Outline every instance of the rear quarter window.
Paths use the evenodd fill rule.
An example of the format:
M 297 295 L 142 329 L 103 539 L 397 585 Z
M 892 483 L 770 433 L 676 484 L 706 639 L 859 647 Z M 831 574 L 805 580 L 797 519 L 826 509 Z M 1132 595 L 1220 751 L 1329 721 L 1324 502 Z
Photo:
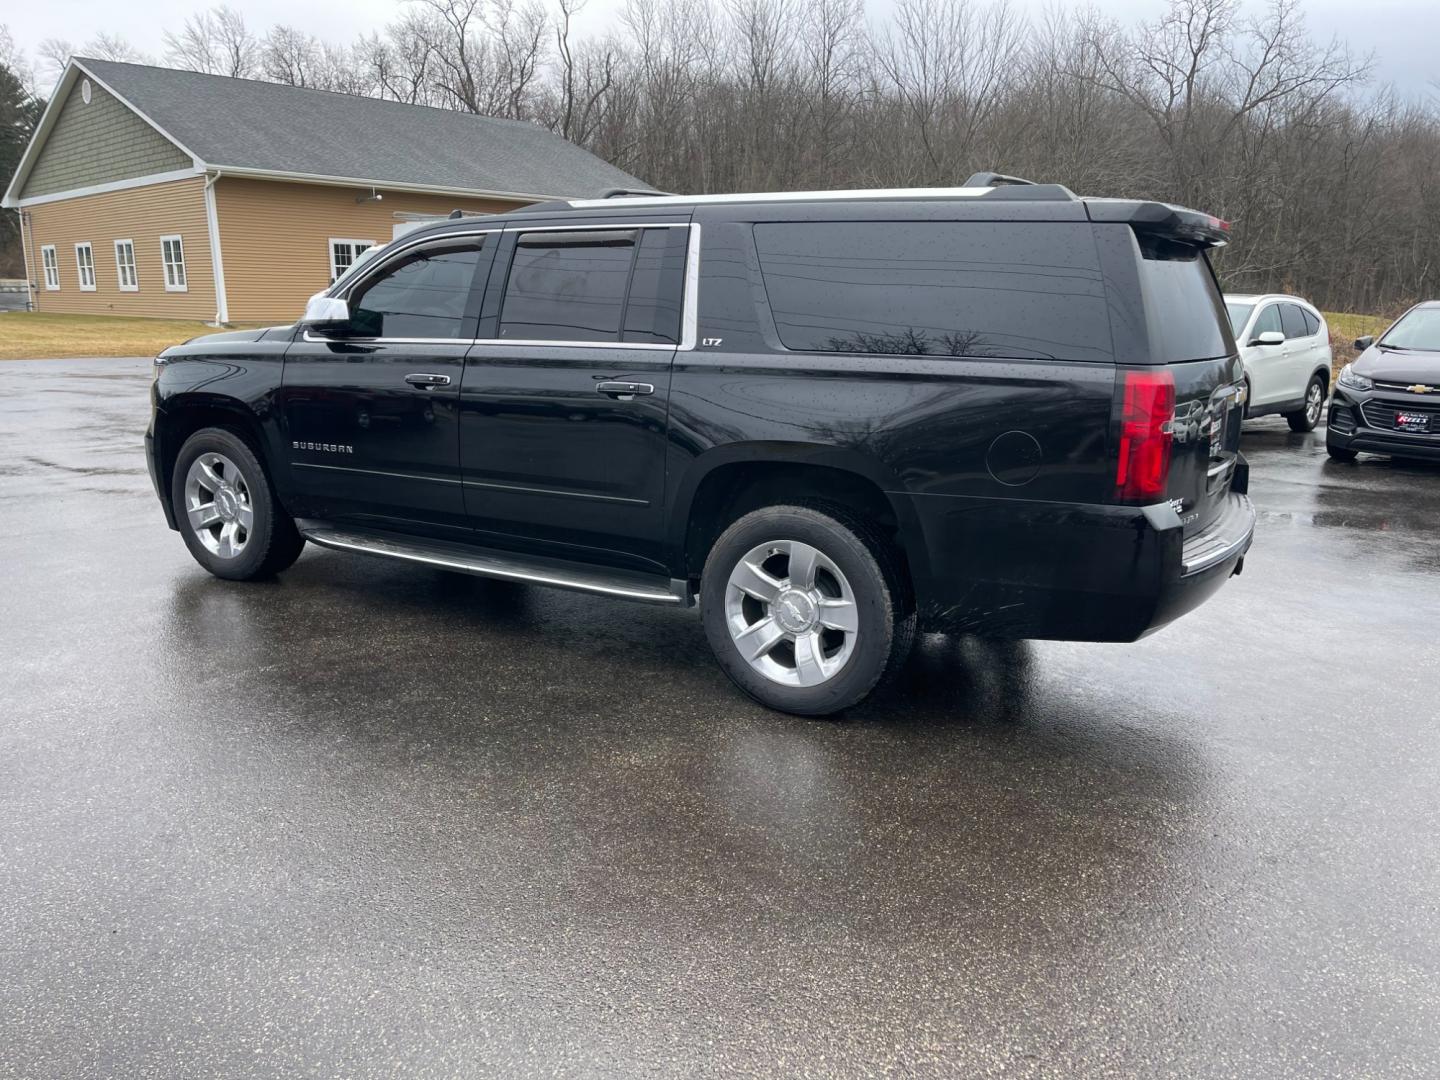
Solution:
M 1191 245 L 1142 236 L 1138 238 L 1141 283 L 1150 317 L 1150 362 L 1171 363 L 1228 356 L 1235 350 L 1223 299 L 1204 251 Z M 1258 322 L 1252 333 L 1257 334 L 1270 327 Z
M 1307 326 L 1302 309 L 1293 304 L 1284 304 L 1282 308 L 1282 327 L 1287 339 L 1295 339 L 1307 337 L 1313 332 Z
M 1104 285 L 1091 227 L 1083 222 L 821 222 L 756 224 L 753 231 L 765 286 L 780 342 L 796 351 L 1048 359 L 1111 363 L 1113 355 Z

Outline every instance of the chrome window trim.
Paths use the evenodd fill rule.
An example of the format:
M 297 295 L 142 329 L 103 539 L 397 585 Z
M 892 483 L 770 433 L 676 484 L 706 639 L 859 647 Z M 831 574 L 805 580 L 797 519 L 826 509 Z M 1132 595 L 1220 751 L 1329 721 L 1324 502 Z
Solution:
M 510 346 L 574 348 L 595 348 L 637 350 L 675 350 L 679 347 L 675 344 L 644 342 L 597 341 L 579 341 L 564 339 L 515 339 L 494 338 L 490 339 L 476 339 L 472 344 L 487 346 Z
M 418 240 L 381 257 L 385 261 L 372 268 L 377 272 L 387 265 L 391 254 L 400 255 L 407 249 L 429 242 L 442 242 L 449 238 L 505 232 L 569 231 L 573 230 L 606 231 L 647 228 L 685 228 L 690 230 L 687 248 L 682 315 L 681 339 L 678 345 L 663 343 L 606 341 L 580 341 L 560 339 L 448 338 L 331 338 L 304 330 L 302 336 L 305 342 L 362 345 L 404 344 L 472 346 L 502 346 L 612 349 L 647 351 L 694 351 L 698 338 L 698 302 L 701 226 L 693 222 L 651 223 L 570 225 L 533 227 L 520 225 L 452 233 Z M 352 291 L 357 279 L 346 291 Z
M 506 231 L 520 233 L 569 231 L 588 231 L 607 232 L 649 228 L 691 228 L 692 222 L 624 222 L 604 220 L 586 224 L 568 225 L 538 225 L 532 226 L 512 223 L 506 226 Z
M 303 340 L 314 343 L 322 343 L 354 345 L 395 344 L 413 344 L 450 345 L 469 348 L 476 340 L 461 337 L 453 338 L 389 337 L 330 337 L 315 334 L 307 329 L 303 331 Z
M 701 224 L 691 222 L 684 283 L 681 339 L 677 351 L 686 352 L 695 350 L 698 338 L 698 297 L 700 274 Z

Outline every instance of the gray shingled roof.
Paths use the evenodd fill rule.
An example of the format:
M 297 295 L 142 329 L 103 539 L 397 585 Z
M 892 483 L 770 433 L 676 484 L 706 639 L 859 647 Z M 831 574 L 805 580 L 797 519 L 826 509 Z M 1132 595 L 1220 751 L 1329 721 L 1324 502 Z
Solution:
M 78 62 L 210 166 L 360 179 L 380 185 L 391 183 L 460 190 L 584 197 L 615 187 L 646 188 L 650 186 L 539 125 L 317 90 L 119 62 L 77 58 Z

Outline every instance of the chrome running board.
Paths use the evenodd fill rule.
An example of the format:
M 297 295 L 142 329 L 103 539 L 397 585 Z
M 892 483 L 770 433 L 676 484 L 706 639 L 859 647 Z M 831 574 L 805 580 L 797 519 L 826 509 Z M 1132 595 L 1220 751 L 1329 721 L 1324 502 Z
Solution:
M 687 582 L 642 573 L 608 569 L 554 559 L 430 540 L 393 533 L 368 533 L 343 529 L 319 522 L 297 521 L 300 532 L 309 541 L 326 548 L 381 556 L 480 576 L 538 584 L 649 603 L 688 605 L 691 601 Z

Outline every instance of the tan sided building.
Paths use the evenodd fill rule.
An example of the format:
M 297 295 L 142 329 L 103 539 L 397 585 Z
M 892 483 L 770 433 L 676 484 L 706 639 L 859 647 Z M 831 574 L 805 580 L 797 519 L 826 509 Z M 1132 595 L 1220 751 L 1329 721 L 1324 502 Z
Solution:
M 545 199 L 595 196 L 612 189 L 645 189 L 649 186 L 538 125 L 362 97 L 132 64 L 72 58 L 3 199 L 4 206 L 19 209 L 33 305 L 39 311 L 197 319 L 219 322 L 287 322 L 298 316 L 308 296 L 326 287 L 365 247 L 389 241 L 405 216 L 498 211 Z

